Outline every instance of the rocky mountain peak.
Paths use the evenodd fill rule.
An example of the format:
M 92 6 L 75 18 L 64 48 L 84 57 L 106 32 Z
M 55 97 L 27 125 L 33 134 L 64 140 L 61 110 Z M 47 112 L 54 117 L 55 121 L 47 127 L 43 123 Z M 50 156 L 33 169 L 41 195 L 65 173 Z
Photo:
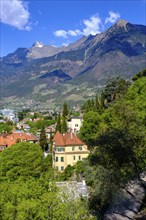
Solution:
M 128 22 L 129 21 L 124 20 L 120 20 L 117 22 L 117 26 L 123 27 L 127 27 L 126 26 Z
M 127 32 L 128 31 L 127 28 L 128 21 L 124 20 L 118 20 L 118 22 L 112 25 L 108 30 L 108 32 L 112 33 L 116 33 L 120 31 L 124 31 Z
M 44 46 L 42 42 L 37 41 L 31 46 L 33 47 L 37 47 L 42 48 Z
M 16 97 L 16 103 L 18 98 L 25 97 L 27 101 L 30 98 L 34 100 L 52 105 L 55 103 L 61 103 L 61 100 L 65 99 L 78 104 L 80 100 L 84 100 L 97 92 L 97 88 L 101 88 L 110 77 L 118 76 L 129 79 L 136 73 L 146 68 L 145 60 L 146 48 L 145 44 L 146 30 L 146 26 L 136 24 L 132 24 L 124 20 L 120 20 L 101 34 L 85 36 L 67 47 L 55 47 L 48 45 L 44 45 L 40 42 L 37 41 L 31 48 L 19 48 L 14 52 L 2 58 L 0 65 L 0 84 L 3 92 L 2 99 L 9 103 L 8 97 Z M 78 92 L 78 88 L 82 88 Z

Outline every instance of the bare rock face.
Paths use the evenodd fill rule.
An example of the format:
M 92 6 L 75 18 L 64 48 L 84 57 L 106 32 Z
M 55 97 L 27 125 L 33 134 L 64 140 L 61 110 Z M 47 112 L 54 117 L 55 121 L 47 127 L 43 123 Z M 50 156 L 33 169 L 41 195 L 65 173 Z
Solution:
M 121 220 L 138 219 L 138 214 L 142 204 L 142 202 L 145 196 L 146 191 L 142 184 L 138 181 L 134 181 L 129 184 L 128 184 L 124 190 L 121 190 L 120 194 L 115 198 L 115 200 L 109 209 L 106 213 L 104 217 L 104 220 Z M 146 183 L 144 182 L 143 182 L 144 184 Z

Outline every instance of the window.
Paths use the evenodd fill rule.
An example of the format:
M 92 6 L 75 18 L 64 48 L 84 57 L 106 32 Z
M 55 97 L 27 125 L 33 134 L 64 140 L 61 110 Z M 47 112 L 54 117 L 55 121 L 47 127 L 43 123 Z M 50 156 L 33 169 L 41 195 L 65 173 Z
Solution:
M 78 159 L 81 160 L 81 156 L 78 156 Z
M 65 148 L 61 147 L 57 147 L 56 146 L 55 151 L 60 152 L 64 152 L 65 150 Z
M 76 158 L 77 157 L 73 156 L 73 160 L 76 160 Z
M 61 157 L 61 162 L 64 162 L 64 157 Z
M 59 170 L 58 167 L 59 166 L 56 166 L 56 170 Z
M 57 163 L 58 161 L 58 157 L 57 156 L 55 160 L 56 160 Z
M 82 146 L 79 146 L 79 150 L 82 150 Z
M 75 124 L 75 127 L 78 127 L 78 124 Z
M 75 147 L 72 147 L 72 151 L 76 150 L 75 149 Z
M 64 169 L 64 166 L 61 166 L 61 171 L 65 170 Z

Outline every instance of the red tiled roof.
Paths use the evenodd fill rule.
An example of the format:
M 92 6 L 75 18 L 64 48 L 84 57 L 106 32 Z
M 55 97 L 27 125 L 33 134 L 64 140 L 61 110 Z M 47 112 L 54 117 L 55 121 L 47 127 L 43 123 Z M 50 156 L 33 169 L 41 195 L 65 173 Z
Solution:
M 64 138 L 63 140 L 63 136 L 58 130 L 53 139 L 53 140 L 55 143 L 55 145 L 65 145 Z
M 7 145 L 3 136 L 0 136 L 0 146 L 6 146 Z
M 16 144 L 17 140 L 18 139 L 13 139 L 15 138 L 11 135 L 6 135 L 8 136 L 4 136 L 5 141 L 8 147 L 13 145 Z
M 13 132 L 10 134 L 6 134 L 2 136 L 1 135 L 0 145 L 2 145 L 1 142 L 8 146 L 8 147 L 13 145 L 16 144 L 19 139 L 22 141 L 35 141 L 36 139 L 36 138 L 33 134 L 22 132 Z
M 53 140 L 54 141 L 56 146 L 61 146 L 76 145 L 84 145 L 84 141 L 83 143 L 74 133 L 70 132 L 68 132 L 63 135 L 58 131 L 57 132 L 54 137 Z

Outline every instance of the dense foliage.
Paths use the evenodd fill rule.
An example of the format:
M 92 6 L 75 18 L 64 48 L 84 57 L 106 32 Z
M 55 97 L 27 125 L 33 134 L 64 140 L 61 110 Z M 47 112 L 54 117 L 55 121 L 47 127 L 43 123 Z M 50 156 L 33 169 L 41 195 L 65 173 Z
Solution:
M 53 220 L 76 220 L 80 219 L 85 220 L 93 220 L 93 218 L 90 218 L 88 211 L 87 203 L 79 199 L 75 200 L 71 199 L 64 193 L 58 190 L 53 182 L 50 182 L 47 176 L 42 176 L 38 179 L 29 178 L 27 181 L 23 181 L 20 179 L 16 181 L 12 182 L 5 182 L 1 183 L 0 188 L 1 193 L 0 206 L 0 219 L 3 220 L 9 219 L 22 220 L 30 219 L 31 220 L 37 219 L 40 220 L 44 220 L 48 219 Z
M 28 219 L 44 220 L 48 219 L 53 220 L 76 220 L 80 219 L 85 220 L 96 220 L 89 214 L 88 204 L 86 200 L 78 198 L 73 200 L 72 196 L 56 187 L 55 182 L 55 172 L 52 167 L 52 156 L 50 155 L 44 158 L 42 150 L 39 145 L 23 142 L 22 142 L 4 150 L 0 155 L 0 190 L 1 194 L 0 198 L 0 219 L 3 220 L 9 219 L 16 220 L 24 220 Z
M 30 127 L 30 131 L 33 133 L 37 133 L 35 132 L 43 127 L 46 127 L 56 123 L 57 119 L 49 120 L 45 120 L 41 119 L 41 120 L 36 121 L 38 122 L 28 121 L 27 123 Z
M 124 187 L 127 182 L 135 178 L 140 179 L 140 174 L 144 171 L 146 171 L 146 122 L 145 124 L 146 116 L 146 96 L 145 92 L 146 84 L 146 78 L 141 74 L 132 84 L 120 79 L 110 81 L 102 92 L 100 97 L 98 99 L 102 108 L 95 108 L 96 99 L 88 101 L 84 109 L 84 118 L 83 125 L 81 128 L 79 136 L 89 145 L 91 152 L 89 158 L 88 165 L 86 165 L 84 174 L 87 184 L 91 187 L 90 208 L 94 210 L 97 214 L 102 216 L 110 203 L 112 202 L 113 198 L 119 189 Z
M 0 169 L 0 179 L 6 180 L 10 180 L 12 181 L 17 179 L 20 177 L 26 178 L 32 176 L 32 177 L 36 177 L 40 176 L 41 172 L 41 166 L 43 158 L 43 153 L 39 145 L 27 143 L 28 142 L 21 142 L 11 147 L 4 150 L 0 155 L 0 160 L 1 164 Z
M 12 123 L 9 121 L 5 123 L 0 123 L 0 134 L 5 133 L 10 133 L 12 130 L 14 126 L 13 127 L 13 123 Z

